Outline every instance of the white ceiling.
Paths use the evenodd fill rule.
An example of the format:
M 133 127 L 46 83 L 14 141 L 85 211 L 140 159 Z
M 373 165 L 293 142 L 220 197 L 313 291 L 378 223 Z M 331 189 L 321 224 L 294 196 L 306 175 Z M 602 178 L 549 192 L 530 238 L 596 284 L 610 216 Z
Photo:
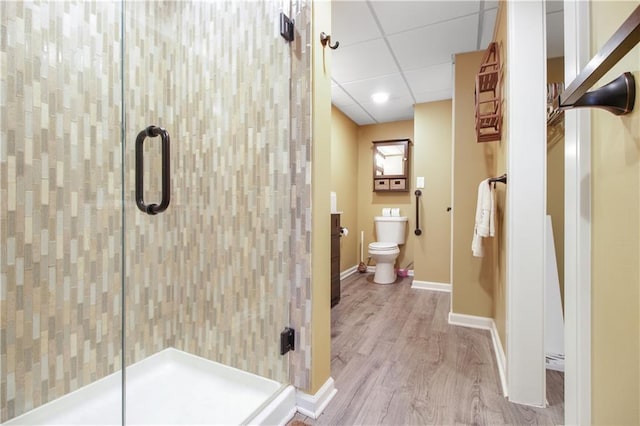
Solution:
M 453 54 L 485 49 L 492 40 L 498 5 L 498 0 L 448 1 L 417 0 L 411 1 L 385 0 L 332 0 L 332 43 L 340 42 L 338 49 L 329 51 L 332 56 L 332 103 L 359 125 L 412 119 L 414 104 L 452 98 Z M 563 24 L 562 1 L 547 1 L 547 19 L 548 57 L 563 56 Z M 384 104 L 376 104 L 371 99 L 372 94 L 379 91 L 388 92 L 391 98 Z

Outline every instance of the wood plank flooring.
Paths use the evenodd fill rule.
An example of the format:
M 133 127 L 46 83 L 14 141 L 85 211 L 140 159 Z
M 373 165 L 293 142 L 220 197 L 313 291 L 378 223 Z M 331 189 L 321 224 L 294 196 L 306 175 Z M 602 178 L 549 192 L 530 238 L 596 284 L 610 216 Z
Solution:
M 553 388 L 548 397 L 549 407 L 544 409 L 528 407 L 508 402 L 502 395 L 489 332 L 487 331 L 449 325 L 447 319 L 451 299 L 448 293 L 411 289 L 411 278 L 399 279 L 395 285 L 379 285 L 372 283 L 372 274 L 355 274 L 341 281 L 341 302 L 332 309 L 332 373 L 338 393 L 319 418 L 315 420 L 298 414 L 293 419 L 312 425 L 492 425 L 561 424 L 563 419 L 562 373 L 548 372 L 548 382 Z

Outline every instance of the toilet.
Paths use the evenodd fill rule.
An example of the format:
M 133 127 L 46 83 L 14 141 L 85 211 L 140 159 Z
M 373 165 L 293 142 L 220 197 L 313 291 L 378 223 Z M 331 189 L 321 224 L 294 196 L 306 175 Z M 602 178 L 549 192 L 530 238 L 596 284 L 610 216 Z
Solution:
M 395 261 L 400 252 L 398 245 L 405 243 L 405 231 L 408 218 L 401 216 L 376 216 L 374 219 L 376 233 L 376 237 L 379 241 L 370 243 L 368 247 L 368 254 L 376 263 L 376 268 L 374 278 L 374 282 L 378 284 L 391 284 L 396 280 Z

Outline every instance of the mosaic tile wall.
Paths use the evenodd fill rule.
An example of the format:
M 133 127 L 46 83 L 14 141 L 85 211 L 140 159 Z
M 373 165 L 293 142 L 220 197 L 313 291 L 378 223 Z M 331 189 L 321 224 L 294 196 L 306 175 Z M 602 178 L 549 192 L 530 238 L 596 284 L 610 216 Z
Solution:
M 0 397 L 1 421 L 13 417 L 117 370 L 120 360 L 120 243 L 121 213 L 117 206 L 120 192 L 117 154 L 120 150 L 119 60 L 120 42 L 118 29 L 119 9 L 116 3 L 0 2 L 1 28 L 1 146 L 0 159 L 1 253 L 0 330 L 1 364 Z
M 126 71 L 127 172 L 128 204 L 126 246 L 132 260 L 127 313 L 128 361 L 137 361 L 169 345 L 277 380 L 288 381 L 287 358 L 279 354 L 279 333 L 289 322 L 289 276 L 291 220 L 289 109 L 289 88 L 290 60 L 289 45 L 279 36 L 279 3 L 218 1 L 214 2 L 130 2 L 125 9 Z M 172 139 L 172 205 L 165 213 L 150 217 L 134 208 L 134 154 L 132 142 L 139 131 L 151 123 L 168 129 Z M 158 168 L 150 171 L 147 182 L 160 175 Z M 149 192 L 148 199 L 159 201 L 158 190 Z M 157 151 L 149 140 L 149 155 Z
M 311 138 L 312 132 L 311 107 L 312 103 L 311 90 L 311 12 L 312 6 L 310 0 L 298 0 L 293 2 L 291 16 L 295 21 L 295 39 L 291 46 L 292 50 L 291 131 L 291 154 L 290 162 L 292 195 L 291 200 L 293 232 L 289 235 L 294 261 L 290 263 L 291 281 L 291 292 L 290 321 L 296 332 L 296 350 L 290 354 L 290 383 L 303 390 L 307 390 L 311 384 L 311 268 L 311 227 Z
M 4 421 L 118 370 L 120 363 L 120 271 L 126 266 L 127 362 L 134 362 L 170 346 L 281 381 L 308 385 L 308 328 L 310 212 L 309 151 L 310 108 L 297 102 L 308 102 L 308 63 L 290 54 L 291 47 L 280 38 L 277 25 L 281 4 L 274 2 L 131 2 L 125 4 L 125 80 L 120 77 L 120 2 L 1 2 L 1 76 L 0 229 L 2 281 L 0 291 L 0 420 Z M 135 135 L 150 123 L 167 128 L 172 136 L 172 204 L 166 213 L 152 217 L 138 212 L 133 201 Z M 125 265 L 121 264 L 121 90 L 124 83 L 126 107 L 125 174 Z M 157 143 L 146 141 L 146 201 L 158 202 Z M 287 358 L 279 355 L 279 332 L 288 322 L 291 307 L 291 323 L 301 331 L 290 372 Z M 301 14 L 307 5 L 297 3 L 294 7 Z

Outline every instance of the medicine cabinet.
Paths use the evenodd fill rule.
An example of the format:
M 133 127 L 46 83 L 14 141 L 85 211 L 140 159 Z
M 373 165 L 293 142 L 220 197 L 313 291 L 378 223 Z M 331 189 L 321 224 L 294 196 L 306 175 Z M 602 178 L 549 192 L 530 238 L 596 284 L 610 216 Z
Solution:
M 409 155 L 410 139 L 396 139 L 392 140 L 373 141 L 373 190 L 377 192 L 402 191 L 409 191 L 408 179 L 409 177 Z

